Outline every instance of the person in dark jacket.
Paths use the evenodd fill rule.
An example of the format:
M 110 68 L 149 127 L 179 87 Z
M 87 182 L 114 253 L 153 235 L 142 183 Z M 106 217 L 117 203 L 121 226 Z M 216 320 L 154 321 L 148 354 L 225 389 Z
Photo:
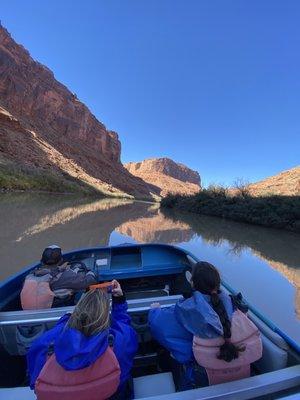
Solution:
M 174 306 L 167 308 L 160 308 L 159 303 L 152 303 L 148 318 L 152 335 L 169 353 L 173 371 L 176 377 L 178 385 L 178 389 L 182 390 L 194 388 L 195 383 L 195 376 L 194 372 L 195 362 L 192 345 L 194 336 L 210 339 L 223 336 L 224 332 L 229 335 L 230 331 L 230 322 L 234 311 L 231 299 L 227 293 L 223 292 L 220 288 L 220 275 L 217 269 L 212 265 L 206 262 L 199 262 L 194 266 L 191 278 L 191 284 L 194 290 L 193 294 L 190 298 L 180 301 Z M 200 370 L 200 384 L 204 386 L 208 384 L 207 377 L 204 370 L 198 368 L 198 373 Z
M 91 285 L 96 283 L 96 279 L 94 273 L 86 267 L 84 263 L 81 262 L 63 263 L 61 248 L 55 245 L 51 245 L 44 249 L 41 259 L 42 265 L 29 274 L 25 279 L 28 280 L 45 281 L 49 283 L 49 287 L 54 296 L 52 304 L 52 307 L 56 307 L 72 305 L 74 304 L 74 295 L 83 291 Z M 27 296 L 35 295 L 29 290 L 26 295 Z M 26 298 L 27 303 L 30 302 L 30 298 Z
M 131 379 L 131 369 L 138 345 L 137 336 L 131 325 L 131 320 L 127 312 L 127 303 L 119 283 L 115 279 L 112 283 L 112 310 L 110 316 L 109 309 L 109 296 L 100 289 L 92 289 L 84 295 L 76 306 L 72 314 L 66 314 L 59 320 L 56 326 L 44 334 L 33 343 L 27 355 L 27 361 L 30 380 L 30 387 L 34 389 L 38 378 L 49 356 L 49 348 L 53 348 L 56 361 L 65 371 L 76 371 L 93 366 L 94 370 L 97 362 L 104 354 L 111 345 L 120 369 L 120 377 L 118 391 L 115 397 L 119 399 L 132 399 L 131 389 L 128 390 L 128 383 Z M 79 400 L 87 399 L 85 397 L 75 397 Z M 99 371 L 99 380 L 101 377 L 101 371 Z

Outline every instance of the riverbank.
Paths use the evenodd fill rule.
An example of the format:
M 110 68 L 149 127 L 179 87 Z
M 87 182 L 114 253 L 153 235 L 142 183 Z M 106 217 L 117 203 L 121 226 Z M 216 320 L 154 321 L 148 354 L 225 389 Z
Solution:
M 166 208 L 176 209 L 188 212 L 219 217 L 269 227 L 284 229 L 300 233 L 300 196 L 270 196 L 256 197 L 252 196 L 247 193 L 241 193 L 233 194 L 222 188 L 215 188 L 211 189 L 205 189 L 195 195 L 189 196 L 169 195 L 161 200 L 161 207 Z
M 58 175 L 38 168 L 35 169 L 18 166 L 11 164 L 0 163 L 0 190 L 4 192 L 19 191 L 32 191 L 54 193 L 77 193 L 89 195 L 96 195 L 97 191 L 88 185 L 69 176 Z
M 0 192 L 29 192 L 40 193 L 63 194 L 74 194 L 86 196 L 91 196 L 99 198 L 109 198 L 132 199 L 134 197 L 122 192 L 113 191 L 106 185 L 102 188 L 91 185 L 64 172 L 59 173 L 41 168 L 32 168 L 1 160 L 0 158 Z

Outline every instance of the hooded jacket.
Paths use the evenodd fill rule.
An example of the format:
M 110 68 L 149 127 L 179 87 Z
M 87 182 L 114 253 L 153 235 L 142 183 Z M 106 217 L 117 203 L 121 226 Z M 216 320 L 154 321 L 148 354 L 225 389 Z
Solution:
M 43 367 L 46 362 L 49 351 L 54 350 L 57 362 L 60 366 L 69 371 L 83 369 L 93 364 L 106 350 L 109 344 L 108 339 L 110 334 L 114 337 L 113 350 L 121 368 L 120 383 L 120 387 L 129 378 L 134 356 L 137 350 L 138 343 L 136 333 L 130 325 L 131 321 L 127 311 L 127 304 L 124 297 L 120 298 L 113 298 L 113 303 L 111 317 L 111 327 L 108 329 L 97 334 L 87 337 L 77 330 L 66 326 L 71 314 L 64 315 L 53 328 L 34 341 L 27 355 L 27 361 L 30 378 L 30 387 L 34 390 L 35 383 Z
M 179 363 L 187 363 L 193 360 L 193 351 L 192 347 L 194 335 L 206 339 L 211 339 L 223 335 L 223 328 L 219 317 L 212 307 L 209 295 L 205 295 L 195 290 L 191 298 L 180 301 L 174 306 L 167 308 L 154 308 L 149 311 L 149 323 L 152 335 L 162 346 L 166 348 Z M 231 298 L 225 293 L 221 291 L 219 296 L 224 305 L 230 321 L 233 313 L 233 308 Z
M 83 262 L 74 262 L 72 263 L 66 263 L 60 266 L 51 266 L 43 265 L 34 270 L 32 274 L 38 277 L 48 277 L 50 288 L 53 292 L 55 297 L 54 296 L 52 307 L 57 307 L 71 305 L 73 304 L 73 297 L 74 293 L 84 290 L 91 285 L 97 283 L 94 272 L 88 269 Z

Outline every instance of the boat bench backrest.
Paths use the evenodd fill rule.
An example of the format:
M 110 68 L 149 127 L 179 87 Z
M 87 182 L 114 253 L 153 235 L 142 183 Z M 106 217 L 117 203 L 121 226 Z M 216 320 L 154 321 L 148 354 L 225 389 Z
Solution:
M 72 307 L 58 309 L 40 310 L 34 313 L 25 311 L 0 313 L 7 316 L 4 318 L 0 318 L 0 340 L 5 349 L 12 355 L 24 354 L 24 347 L 30 345 L 30 340 L 26 343 L 20 339 L 20 330 L 18 326 L 24 327 L 32 325 L 41 326 L 41 331 L 50 329 L 65 312 L 71 312 Z M 249 312 L 249 316 L 258 327 L 262 333 L 263 349 L 263 354 L 262 359 L 255 363 L 261 372 L 265 372 L 274 371 L 286 367 L 288 362 L 288 350 L 289 348 L 284 339 L 270 329 L 259 319 Z M 153 302 L 160 302 L 163 308 L 173 305 L 183 297 L 179 295 L 175 296 L 168 296 L 129 300 L 128 302 L 129 308 L 129 313 L 142 312 L 147 312 Z M 44 317 L 48 320 L 44 324 L 40 321 Z M 11 322 L 17 320 L 17 324 Z M 30 314 L 30 318 L 25 317 Z M 21 334 L 25 332 L 21 329 Z M 38 333 L 33 330 L 33 334 Z M 35 324 L 35 318 L 38 318 Z
M 258 370 L 262 373 L 270 372 L 285 368 L 287 367 L 288 359 L 288 355 L 287 351 L 282 349 L 275 344 L 268 338 L 262 333 L 262 337 L 263 351 L 262 358 L 254 363 Z
M 275 332 L 269 328 L 266 324 L 252 313 L 250 311 L 249 317 L 255 324 L 259 329 L 261 333 L 262 337 L 263 351 L 262 358 L 254 363 L 260 372 L 264 373 L 278 370 L 287 367 L 288 363 L 288 355 L 289 347 L 285 340 Z
M 51 329 L 60 318 L 67 312 L 72 312 L 73 307 L 66 307 L 62 308 L 41 310 L 30 310 L 6 312 L 0 312 L 0 343 L 10 355 L 24 355 L 34 339 L 36 338 L 47 330 Z M 128 300 L 128 311 L 130 314 L 135 313 L 143 313 L 148 311 L 153 302 L 160 302 L 162 307 L 167 307 L 175 304 L 178 300 L 182 299 L 182 295 L 176 295 L 172 296 L 167 296 Z

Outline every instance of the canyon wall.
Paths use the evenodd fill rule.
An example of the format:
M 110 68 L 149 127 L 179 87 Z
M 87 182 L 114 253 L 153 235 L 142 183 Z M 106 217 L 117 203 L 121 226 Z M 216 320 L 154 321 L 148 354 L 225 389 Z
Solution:
M 146 182 L 156 187 L 156 193 L 161 196 L 165 196 L 167 193 L 188 194 L 193 194 L 201 190 L 201 181 L 199 173 L 180 163 L 177 163 L 168 158 L 156 158 L 152 159 L 148 159 L 140 162 L 131 162 L 124 165 L 130 173 L 141 178 Z
M 14 41 L 6 29 L 0 26 L 0 105 L 1 109 L 0 124 L 0 157 L 27 167 L 48 169 L 65 174 L 91 185 L 101 192 L 103 186 L 103 194 L 112 193 L 122 193 L 144 198 L 151 198 L 149 186 L 140 179 L 130 174 L 123 166 L 120 161 L 121 144 L 116 133 L 109 130 L 100 122 L 96 118 L 82 102 L 62 84 L 56 80 L 53 74 L 48 68 L 33 60 L 28 51 Z

